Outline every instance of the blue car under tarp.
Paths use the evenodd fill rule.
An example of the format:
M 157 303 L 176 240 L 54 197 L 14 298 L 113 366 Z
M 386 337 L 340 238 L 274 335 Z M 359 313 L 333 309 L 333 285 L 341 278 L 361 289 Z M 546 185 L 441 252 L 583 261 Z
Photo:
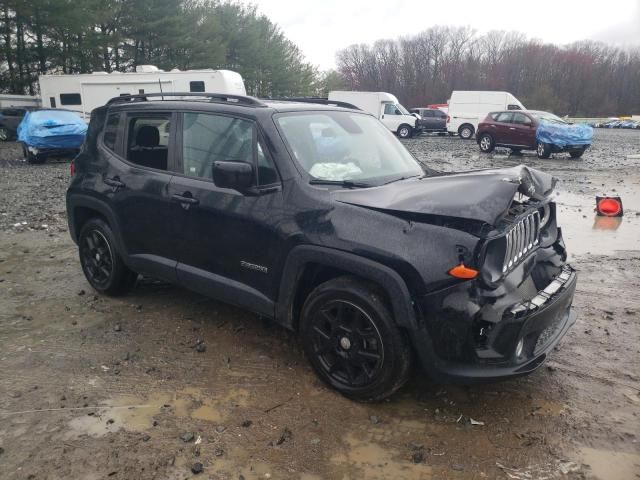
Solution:
M 542 120 L 539 125 L 536 132 L 536 138 L 538 142 L 554 145 L 556 147 L 563 148 L 569 146 L 591 145 L 593 136 L 593 128 L 585 124 L 564 124 Z
M 68 150 L 79 149 L 84 141 L 88 127 L 84 120 L 75 112 L 60 110 L 37 110 L 27 113 L 17 129 L 18 140 L 31 150 Z

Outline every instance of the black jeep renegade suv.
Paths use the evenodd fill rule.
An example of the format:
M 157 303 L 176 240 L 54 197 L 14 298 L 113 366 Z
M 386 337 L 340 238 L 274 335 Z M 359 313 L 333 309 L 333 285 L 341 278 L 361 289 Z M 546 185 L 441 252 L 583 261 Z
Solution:
M 299 332 L 305 352 L 318 376 L 348 397 L 360 400 L 379 400 L 391 394 L 406 382 L 414 356 L 433 379 L 446 382 L 469 382 L 517 376 L 537 369 L 576 319 L 571 309 L 577 275 L 569 265 L 551 197 L 555 178 L 527 167 L 444 174 L 423 168 L 377 119 L 347 105 L 261 100 L 249 97 L 209 94 L 156 95 L 122 96 L 93 111 L 85 145 L 74 163 L 75 173 L 67 193 L 67 210 L 71 236 L 78 245 L 82 268 L 90 284 L 98 291 L 115 296 L 132 288 L 139 274 L 155 277 L 248 309 Z

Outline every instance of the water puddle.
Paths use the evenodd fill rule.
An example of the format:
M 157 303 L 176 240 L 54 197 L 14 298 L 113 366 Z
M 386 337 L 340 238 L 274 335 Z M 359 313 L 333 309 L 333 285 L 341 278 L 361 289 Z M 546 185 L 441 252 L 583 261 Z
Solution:
M 349 434 L 344 440 L 348 447 L 345 453 L 336 454 L 331 459 L 331 463 L 342 468 L 345 473 L 341 478 L 356 478 L 368 480 L 400 479 L 407 480 L 415 480 L 432 479 L 431 468 L 423 464 L 415 464 L 408 459 L 403 459 L 396 450 L 384 447 L 378 444 L 360 440 Z
M 189 417 L 214 423 L 221 423 L 226 416 L 229 407 L 244 406 L 248 404 L 249 392 L 243 389 L 234 389 L 222 397 L 214 397 L 194 388 L 189 388 L 171 393 L 163 392 L 152 394 L 145 398 L 129 395 L 121 395 L 105 401 L 92 412 L 72 419 L 69 424 L 71 431 L 69 436 L 87 435 L 97 437 L 122 429 L 139 432 L 147 430 L 153 426 L 154 416 L 161 414 L 166 414 L 184 418 Z
M 640 455 L 583 447 L 579 452 L 582 463 L 589 465 L 594 476 L 601 480 L 629 480 L 637 477 L 638 472 L 640 472 Z
M 640 250 L 640 216 L 635 215 L 635 212 L 640 212 L 640 196 L 627 191 L 629 195 L 621 194 L 624 209 L 625 213 L 623 217 L 602 217 L 594 214 L 595 196 L 579 195 L 562 191 L 559 195 L 554 196 L 554 200 L 557 204 L 557 211 L 558 223 L 562 229 L 564 239 L 571 256 L 586 254 L 612 255 L 619 250 Z

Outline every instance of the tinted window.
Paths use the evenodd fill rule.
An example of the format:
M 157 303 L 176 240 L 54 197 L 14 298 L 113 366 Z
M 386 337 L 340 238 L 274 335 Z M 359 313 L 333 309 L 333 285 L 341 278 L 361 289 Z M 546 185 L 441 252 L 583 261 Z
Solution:
M 446 117 L 445 113 L 439 110 L 435 111 L 434 112 L 435 116 L 438 117 L 442 118 Z
M 163 170 L 167 169 L 168 150 L 169 146 L 170 118 L 170 114 L 156 114 L 147 116 L 130 116 L 128 120 L 127 133 L 128 131 L 126 157 L 131 162 L 141 166 Z
M 190 84 L 190 92 L 205 92 L 205 86 L 204 81 L 191 81 Z
M 422 115 L 424 117 L 432 117 L 434 116 L 433 112 L 429 110 L 425 110 Z
M 80 105 L 82 104 L 81 99 L 81 95 L 78 93 L 67 93 L 65 94 L 60 94 L 60 99 L 61 105 Z
M 253 124 L 247 120 L 217 115 L 198 113 L 184 113 L 182 141 L 182 154 L 183 174 L 212 180 L 212 166 L 215 161 L 225 161 L 244 162 L 253 164 L 254 146 L 254 131 Z
M 522 113 L 514 113 L 513 115 L 513 119 L 512 123 L 528 125 L 532 123 L 531 119 Z
M 103 144 L 111 150 L 115 151 L 116 140 L 120 118 L 120 114 L 110 114 L 105 125 L 103 137 Z
M 498 122 L 505 123 L 512 123 L 513 113 L 509 112 L 502 112 L 496 115 L 498 116 L 494 119 Z
M 518 105 L 513 104 L 509 104 L 507 108 L 509 110 L 521 110 L 520 106 Z
M 55 97 L 50 97 L 50 104 L 51 108 L 56 108 L 56 102 Z

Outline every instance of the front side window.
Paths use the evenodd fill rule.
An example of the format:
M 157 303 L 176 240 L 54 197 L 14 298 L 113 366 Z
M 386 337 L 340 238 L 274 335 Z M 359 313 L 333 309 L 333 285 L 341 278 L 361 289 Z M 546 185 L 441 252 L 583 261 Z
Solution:
M 167 170 L 168 152 L 169 148 L 170 114 L 155 114 L 147 116 L 131 116 L 128 118 L 127 135 L 126 159 L 131 162 L 140 166 L 162 170 Z
M 115 152 L 115 149 L 117 134 L 120 121 L 120 114 L 115 114 L 110 114 L 107 119 L 104 130 L 103 138 L 103 142 L 106 147 Z
M 521 113 L 514 113 L 513 116 L 513 123 L 517 124 L 528 125 L 532 124 L 532 123 L 531 119 L 527 116 Z
M 60 101 L 61 105 L 80 105 L 82 104 L 81 99 L 81 95 L 78 93 L 66 93 L 64 94 L 60 94 Z
M 512 123 L 513 113 L 509 112 L 500 112 L 495 119 L 497 122 L 504 123 Z
M 337 181 L 351 180 L 365 183 L 380 184 L 408 177 L 424 175 L 424 171 L 396 137 L 378 120 L 368 115 L 351 112 L 326 111 L 321 112 L 283 113 L 276 116 L 276 122 L 286 140 L 295 159 L 304 170 L 315 179 Z
M 185 175 L 209 179 L 213 178 L 212 168 L 215 161 L 227 161 L 253 163 L 254 153 L 254 128 L 253 123 L 247 120 L 218 115 L 202 113 L 185 113 L 183 122 L 182 143 L 182 168 Z
M 386 102 L 384 110 L 384 114 L 389 115 L 400 115 L 402 114 L 395 104 L 387 103 Z

